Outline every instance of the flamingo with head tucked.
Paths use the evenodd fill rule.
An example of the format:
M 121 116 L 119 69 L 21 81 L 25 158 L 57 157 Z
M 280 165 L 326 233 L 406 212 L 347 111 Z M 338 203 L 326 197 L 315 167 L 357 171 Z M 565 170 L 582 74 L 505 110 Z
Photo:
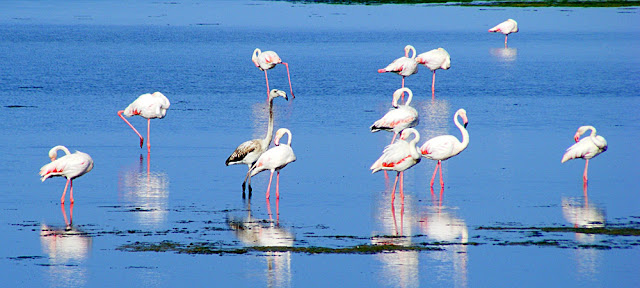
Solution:
M 74 204 L 73 191 L 73 179 L 81 176 L 92 170 L 94 164 L 92 159 L 88 154 L 78 151 L 72 154 L 70 152 L 65 146 L 59 145 L 52 148 L 49 152 L 49 157 L 52 162 L 42 166 L 39 173 L 43 182 L 48 178 L 58 176 L 68 178 L 61 198 L 61 203 L 64 204 L 67 187 L 70 187 L 70 202 Z M 57 152 L 60 150 L 64 151 L 66 155 L 57 159 Z
M 245 178 L 245 183 L 249 178 L 248 182 L 250 187 L 251 177 L 265 170 L 271 170 L 269 185 L 266 194 L 266 198 L 269 199 L 270 195 L 270 187 L 274 171 L 277 171 L 276 194 L 276 199 L 279 199 L 279 176 L 280 170 L 290 163 L 296 161 L 296 157 L 291 147 L 292 135 L 290 130 L 285 128 L 280 128 L 276 133 L 274 140 L 275 147 L 268 150 L 262 154 L 248 172 Z M 288 134 L 288 143 L 284 144 L 280 143 L 280 139 L 286 134 Z
M 160 119 L 164 118 L 170 105 L 169 99 L 159 92 L 155 92 L 152 94 L 149 93 L 141 95 L 124 110 L 118 111 L 118 116 L 124 120 L 134 131 L 140 138 L 140 147 L 142 147 L 144 143 L 144 139 L 141 135 L 122 115 L 129 117 L 136 115 L 138 115 L 148 120 L 147 141 L 148 154 L 150 151 L 150 120 L 155 118 Z
M 381 170 L 391 170 L 397 172 L 393 188 L 391 202 L 394 203 L 396 186 L 400 177 L 400 184 L 399 188 L 401 197 L 404 202 L 403 183 L 403 172 L 421 161 L 420 154 L 416 146 L 417 143 L 420 139 L 420 134 L 415 128 L 408 128 L 403 130 L 398 141 L 385 147 L 382 156 L 374 162 L 370 168 L 373 174 Z M 416 136 L 409 142 L 405 141 L 412 133 Z
M 395 73 L 402 76 L 402 88 L 404 88 L 405 77 L 409 76 L 418 72 L 418 66 L 416 60 L 416 50 L 412 45 L 408 45 L 404 47 L 405 56 L 396 59 L 391 63 L 384 68 L 378 70 L 378 73 L 383 73 L 390 72 Z M 412 57 L 408 57 L 410 50 L 412 53 Z M 403 97 L 404 100 L 404 94 Z
M 259 48 L 256 48 L 252 55 L 252 61 L 256 67 L 263 71 L 264 71 L 267 88 L 267 92 L 268 98 L 270 93 L 268 78 L 267 74 L 267 70 L 274 68 L 277 64 L 281 64 L 285 65 L 287 72 L 288 79 L 292 98 L 295 98 L 292 88 L 290 77 L 289 68 L 288 63 L 282 61 L 276 52 L 272 51 L 266 51 L 262 52 Z
M 488 30 L 488 32 L 499 32 L 505 35 L 505 48 L 507 48 L 507 41 L 508 35 L 512 33 L 516 33 L 519 31 L 517 22 L 513 19 L 509 19 L 505 21 Z
M 445 49 L 441 48 L 437 48 L 424 53 L 419 54 L 416 58 L 417 63 L 422 64 L 431 70 L 433 74 L 432 79 L 432 100 L 435 96 L 435 80 L 436 70 L 439 69 L 448 70 L 451 66 L 451 61 L 449 53 Z
M 441 162 L 459 154 L 461 152 L 466 149 L 469 143 L 469 134 L 466 128 L 468 121 L 466 114 L 466 110 L 462 109 L 458 109 L 453 118 L 455 125 L 458 127 L 462 134 L 462 143 L 454 135 L 443 135 L 432 138 L 423 144 L 420 148 L 420 152 L 425 158 L 438 161 L 433 174 L 430 184 L 433 188 L 434 180 L 439 167 L 440 170 L 440 179 L 441 187 L 444 188 L 444 184 L 443 180 Z M 462 119 L 464 124 L 460 124 L 458 120 L 459 115 Z
M 607 143 L 604 137 L 596 135 L 596 129 L 592 126 L 580 126 L 574 136 L 574 140 L 577 142 L 568 148 L 563 156 L 561 163 L 563 163 L 569 160 L 580 158 L 585 159 L 586 161 L 583 177 L 583 181 L 586 183 L 588 179 L 587 174 L 589 159 L 594 157 L 607 150 Z M 591 129 L 591 135 L 580 140 L 580 137 Z
M 396 90 L 393 94 L 392 109 L 385 114 L 382 118 L 374 122 L 370 128 L 371 132 L 376 132 L 381 130 L 390 131 L 394 133 L 391 143 L 393 143 L 398 133 L 406 128 L 409 128 L 417 126 L 419 122 L 417 110 L 410 106 L 409 106 L 413 95 L 411 90 L 407 87 Z M 406 91 L 408 95 L 407 100 L 404 105 L 399 105 L 398 100 Z

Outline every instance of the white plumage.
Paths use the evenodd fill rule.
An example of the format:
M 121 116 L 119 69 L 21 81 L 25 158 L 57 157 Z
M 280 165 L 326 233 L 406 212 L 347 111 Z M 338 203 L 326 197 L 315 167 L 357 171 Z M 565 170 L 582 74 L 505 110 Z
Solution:
M 64 198 L 66 194 L 67 186 L 71 185 L 70 192 L 70 202 L 74 204 L 72 180 L 85 174 L 92 170 L 94 164 L 92 159 L 88 154 L 78 151 L 72 154 L 70 152 L 65 146 L 59 145 L 52 148 L 49 152 L 49 156 L 52 162 L 41 167 L 39 174 L 43 183 L 47 178 L 59 176 L 67 178 L 67 182 L 61 198 L 61 203 L 64 203 Z M 57 151 L 63 150 L 66 154 L 66 155 L 57 159 Z
M 276 52 L 272 51 L 266 51 L 262 52 L 259 48 L 256 48 L 252 55 L 252 61 L 255 65 L 258 68 L 265 73 L 265 77 L 267 88 L 267 92 L 268 98 L 270 93 L 269 87 L 269 83 L 267 75 L 267 70 L 274 68 L 278 64 L 282 64 L 286 67 L 291 94 L 294 99 L 295 95 L 293 94 L 291 82 L 290 78 L 289 69 L 288 63 L 282 61 Z
M 381 130 L 393 132 L 394 134 L 391 142 L 392 144 L 399 132 L 405 129 L 417 126 L 419 122 L 418 114 L 417 110 L 410 106 L 409 105 L 413 97 L 412 91 L 408 88 L 402 88 L 394 91 L 392 104 L 393 108 L 389 111 L 380 119 L 374 122 L 370 128 L 371 132 L 376 132 Z M 405 91 L 409 95 L 404 105 L 399 105 L 398 100 Z
M 445 49 L 441 48 L 438 48 L 419 54 L 416 58 L 417 63 L 424 65 L 432 71 L 432 99 L 435 94 L 435 74 L 437 69 L 448 70 L 451 66 L 451 62 L 449 53 Z
M 276 133 L 274 143 L 276 146 L 268 150 L 262 154 L 248 172 L 245 180 L 249 178 L 249 185 L 250 187 L 251 177 L 265 170 L 270 170 L 271 172 L 268 188 L 266 194 L 266 198 L 269 199 L 270 187 L 274 171 L 277 171 L 276 198 L 279 199 L 279 174 L 280 170 L 290 163 L 296 161 L 296 157 L 290 145 L 291 145 L 292 135 L 289 129 L 281 128 Z M 286 134 L 288 134 L 288 144 L 282 144 L 278 141 Z
M 169 99 L 159 92 L 155 92 L 152 94 L 142 94 L 134 101 L 123 110 L 118 111 L 118 115 L 129 125 L 140 138 L 140 147 L 142 147 L 144 143 L 144 139 L 138 131 L 123 116 L 129 117 L 138 115 L 146 119 L 148 123 L 147 144 L 148 152 L 150 152 L 150 141 L 149 137 L 150 133 L 150 119 L 161 119 L 165 117 L 170 104 Z
M 518 26 L 516 21 L 512 19 L 509 19 L 505 21 L 488 30 L 488 32 L 499 32 L 505 35 L 505 49 L 507 46 L 507 38 L 509 34 L 518 32 L 519 31 Z
M 378 70 L 379 73 L 391 72 L 402 76 L 402 87 L 404 87 L 404 78 L 418 72 L 418 64 L 416 61 L 416 50 L 412 45 L 408 45 L 404 47 L 405 52 L 405 56 L 396 59 L 391 63 L 384 68 Z M 412 53 L 412 57 L 408 58 L 409 51 L 413 52 Z
M 590 159 L 607 150 L 608 147 L 607 142 L 603 136 L 596 135 L 596 129 L 592 126 L 580 126 L 574 136 L 574 140 L 578 143 L 574 144 L 567 149 L 562 158 L 561 163 L 563 163 L 569 160 L 574 159 L 581 158 L 586 160 L 583 179 L 586 183 L 587 179 L 588 163 Z M 591 135 L 580 140 L 580 137 L 589 130 L 591 130 Z

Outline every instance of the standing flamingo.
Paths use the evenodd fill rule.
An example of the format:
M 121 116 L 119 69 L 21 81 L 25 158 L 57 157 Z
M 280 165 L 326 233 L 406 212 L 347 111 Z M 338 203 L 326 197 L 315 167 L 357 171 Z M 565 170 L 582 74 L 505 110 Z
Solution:
M 404 88 L 405 77 L 418 73 L 418 66 L 416 60 L 416 50 L 412 45 L 408 45 L 404 47 L 405 56 L 396 59 L 386 67 L 378 70 L 378 73 L 392 72 L 402 76 L 402 88 Z M 412 57 L 410 58 L 408 57 L 409 51 L 412 51 Z M 403 97 L 404 100 L 404 94 Z
M 47 178 L 59 176 L 68 178 L 61 198 L 61 204 L 64 204 L 67 187 L 70 186 L 70 203 L 74 203 L 72 180 L 85 174 L 92 170 L 93 166 L 93 160 L 88 154 L 78 151 L 72 154 L 70 152 L 65 146 L 59 145 L 54 147 L 50 150 L 48 155 L 52 162 L 41 167 L 39 175 L 42 176 L 41 181 L 44 182 Z M 60 150 L 64 151 L 66 155 L 57 159 L 57 152 Z
M 160 119 L 164 118 L 170 105 L 169 99 L 159 92 L 155 92 L 152 94 L 145 94 L 141 95 L 124 110 L 118 111 L 118 116 L 124 120 L 134 131 L 140 138 L 140 147 L 142 148 L 144 142 L 144 138 L 140 134 L 122 115 L 124 113 L 125 116 L 130 117 L 135 115 L 139 115 L 148 120 L 147 143 L 148 153 L 150 153 L 150 140 L 149 136 L 150 130 L 150 119 L 156 118 Z
M 252 55 L 252 61 L 260 70 L 264 71 L 267 88 L 268 98 L 270 93 L 268 78 L 267 75 L 267 70 L 274 68 L 278 64 L 284 64 L 286 68 L 290 87 L 291 94 L 292 98 L 295 98 L 292 88 L 290 77 L 289 68 L 288 63 L 282 61 L 275 51 L 266 51 L 262 52 L 259 48 L 256 48 Z
M 410 106 L 409 105 L 413 97 L 412 91 L 408 88 L 400 88 L 394 92 L 393 97 L 392 105 L 395 109 L 393 108 L 389 111 L 380 119 L 374 122 L 370 128 L 371 132 L 376 132 L 382 130 L 395 132 L 391 143 L 393 143 L 398 133 L 406 128 L 409 128 L 417 126 L 419 122 L 417 110 Z M 407 100 L 404 105 L 398 105 L 398 101 L 400 96 L 407 92 L 408 96 Z
M 505 21 L 488 30 L 488 32 L 499 32 L 505 35 L 505 48 L 507 48 L 507 39 L 509 34 L 511 33 L 515 33 L 519 31 L 516 20 L 511 19 L 509 19 Z
M 577 142 L 568 148 L 563 156 L 561 163 L 563 163 L 571 159 L 581 158 L 586 160 L 586 162 L 583 177 L 583 181 L 586 183 L 588 179 L 587 174 L 589 159 L 594 157 L 607 150 L 607 143 L 604 137 L 596 135 L 596 129 L 592 126 L 580 126 L 574 136 L 574 140 Z M 591 135 L 580 140 L 580 137 L 589 130 L 591 130 Z
M 459 154 L 461 152 L 466 149 L 469 143 L 469 135 L 466 129 L 468 122 L 465 109 L 458 109 L 453 118 L 455 125 L 458 127 L 462 134 L 462 143 L 454 135 L 443 135 L 432 138 L 423 144 L 420 148 L 421 155 L 429 159 L 434 160 L 438 160 L 429 186 L 433 188 L 434 180 L 439 167 L 440 170 L 440 179 L 441 187 L 444 188 L 444 184 L 443 180 L 441 162 Z M 463 119 L 463 125 L 458 122 L 458 115 Z
M 245 183 L 249 178 L 249 188 L 251 181 L 251 177 L 265 170 L 270 170 L 271 172 L 268 188 L 266 194 L 266 198 L 269 199 L 270 193 L 270 187 L 274 171 L 277 171 L 276 195 L 276 199 L 279 199 L 279 176 L 280 170 L 290 163 L 296 161 L 296 157 L 291 147 L 292 135 L 290 130 L 285 128 L 280 128 L 276 133 L 274 140 L 275 147 L 268 150 L 262 154 L 248 172 L 245 178 Z M 281 145 L 280 140 L 285 134 L 288 134 L 288 143 Z
M 273 111 L 273 100 L 278 97 L 282 97 L 286 100 L 288 100 L 287 96 L 285 92 L 274 88 L 270 93 L 269 98 L 269 119 L 267 133 L 265 139 L 255 139 L 244 142 L 238 146 L 225 162 L 226 166 L 237 164 L 247 164 L 249 169 L 267 149 L 271 141 L 273 134 L 273 124 L 274 120 Z M 245 183 L 244 181 L 242 185 L 243 191 L 243 196 L 244 198 Z M 249 193 L 251 193 L 251 187 L 249 187 Z
M 435 80 L 436 70 L 439 69 L 448 70 L 451 65 L 451 61 L 449 53 L 445 49 L 441 48 L 437 48 L 424 53 L 419 54 L 416 58 L 417 63 L 422 64 L 431 70 L 433 74 L 432 81 L 432 99 L 434 98 L 435 92 Z
M 397 172 L 393 188 L 391 201 L 393 204 L 395 197 L 396 185 L 398 181 L 400 177 L 400 194 L 404 203 L 403 182 L 403 172 L 421 161 L 420 154 L 416 146 L 417 143 L 420 139 L 420 134 L 415 128 L 408 128 L 403 130 L 399 138 L 401 141 L 386 146 L 381 157 L 375 161 L 371 167 L 372 173 L 375 173 L 381 170 L 392 170 Z M 411 134 L 415 135 L 414 139 L 409 142 L 405 141 Z

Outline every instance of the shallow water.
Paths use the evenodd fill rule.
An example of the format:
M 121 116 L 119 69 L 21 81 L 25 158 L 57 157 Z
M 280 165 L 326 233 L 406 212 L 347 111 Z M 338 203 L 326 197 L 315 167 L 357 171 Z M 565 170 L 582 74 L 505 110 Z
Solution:
M 150 2 L 122 8 L 112 2 L 67 4 L 52 2 L 2 2 L 0 9 L 0 94 L 3 191 L 0 200 L 1 219 L 0 274 L 8 286 L 131 286 L 133 282 L 153 287 L 180 286 L 188 274 L 194 285 L 294 287 L 317 286 L 397 287 L 568 286 L 638 286 L 639 237 L 530 230 L 487 230 L 482 227 L 574 227 L 579 219 L 604 219 L 605 227 L 638 228 L 640 163 L 632 153 L 640 133 L 637 111 L 640 106 L 640 28 L 636 9 L 497 9 L 403 5 L 361 6 L 309 5 L 274 2 Z M 393 135 L 386 132 L 370 133 L 368 127 L 390 107 L 391 95 L 401 84 L 398 75 L 375 73 L 401 54 L 405 44 L 413 44 L 420 52 L 443 46 L 452 55 L 452 69 L 437 72 L 435 100 L 430 99 L 431 74 L 424 67 L 405 81 L 415 94 L 412 104 L 419 112 L 421 141 L 442 134 L 461 135 L 451 121 L 458 107 L 468 111 L 471 145 L 461 154 L 443 163 L 445 190 L 428 190 L 435 162 L 426 159 L 405 173 L 405 204 L 389 205 L 394 173 L 371 175 L 369 169 Z M 290 66 L 295 99 L 274 101 L 275 127 L 291 128 L 297 161 L 281 170 L 281 201 L 264 201 L 268 173 L 256 175 L 252 200 L 242 200 L 240 185 L 247 168 L 240 165 L 225 168 L 224 161 L 242 141 L 264 137 L 267 121 L 264 75 L 249 60 L 255 47 L 276 51 Z M 138 242 L 159 243 L 163 240 L 181 244 L 204 243 L 223 249 L 270 246 L 347 248 L 362 245 L 428 246 L 437 250 L 397 251 L 369 254 L 321 254 L 253 251 L 244 254 L 192 255 L 170 252 L 129 252 L 118 248 Z M 48 161 L 47 151 L 58 143 L 90 154 L 95 162 L 94 170 L 75 181 L 72 229 L 64 229 L 70 206 L 57 203 L 65 181 L 59 178 L 40 182 L 36 171 Z M 140 149 L 135 135 L 115 114 L 141 94 L 161 90 L 172 102 L 166 118 L 151 121 L 151 155 Z M 576 128 L 586 124 L 594 125 L 607 140 L 610 149 L 590 162 L 587 200 L 581 182 L 584 160 L 559 163 L 564 150 L 571 145 Z M 518 20 L 522 30 L 509 38 L 509 49 L 503 48 L 503 37 L 485 31 L 509 16 Z M 268 70 L 271 86 L 288 92 L 285 68 Z M 129 121 L 143 132 L 146 122 L 136 116 Z M 379 20 L 385 17 L 413 19 L 407 23 Z M 264 12 L 278 16 L 266 20 L 259 15 Z

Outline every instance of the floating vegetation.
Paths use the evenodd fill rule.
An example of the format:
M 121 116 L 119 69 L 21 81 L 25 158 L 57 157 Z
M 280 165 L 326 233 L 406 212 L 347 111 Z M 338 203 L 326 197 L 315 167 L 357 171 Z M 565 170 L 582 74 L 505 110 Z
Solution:
M 480 227 L 476 230 L 496 230 L 511 231 L 554 232 L 576 233 L 591 234 L 607 235 L 622 236 L 640 236 L 640 229 L 631 227 L 605 227 L 587 228 L 565 227 Z
M 433 4 L 459 6 L 482 6 L 505 7 L 621 7 L 640 6 L 640 1 L 627 1 L 613 0 L 591 1 L 550 1 L 546 0 L 534 1 L 480 1 L 462 0 L 458 1 L 440 0 L 347 0 L 284 0 L 288 2 L 307 3 L 321 3 L 330 4 L 353 5 L 371 5 L 394 4 Z

